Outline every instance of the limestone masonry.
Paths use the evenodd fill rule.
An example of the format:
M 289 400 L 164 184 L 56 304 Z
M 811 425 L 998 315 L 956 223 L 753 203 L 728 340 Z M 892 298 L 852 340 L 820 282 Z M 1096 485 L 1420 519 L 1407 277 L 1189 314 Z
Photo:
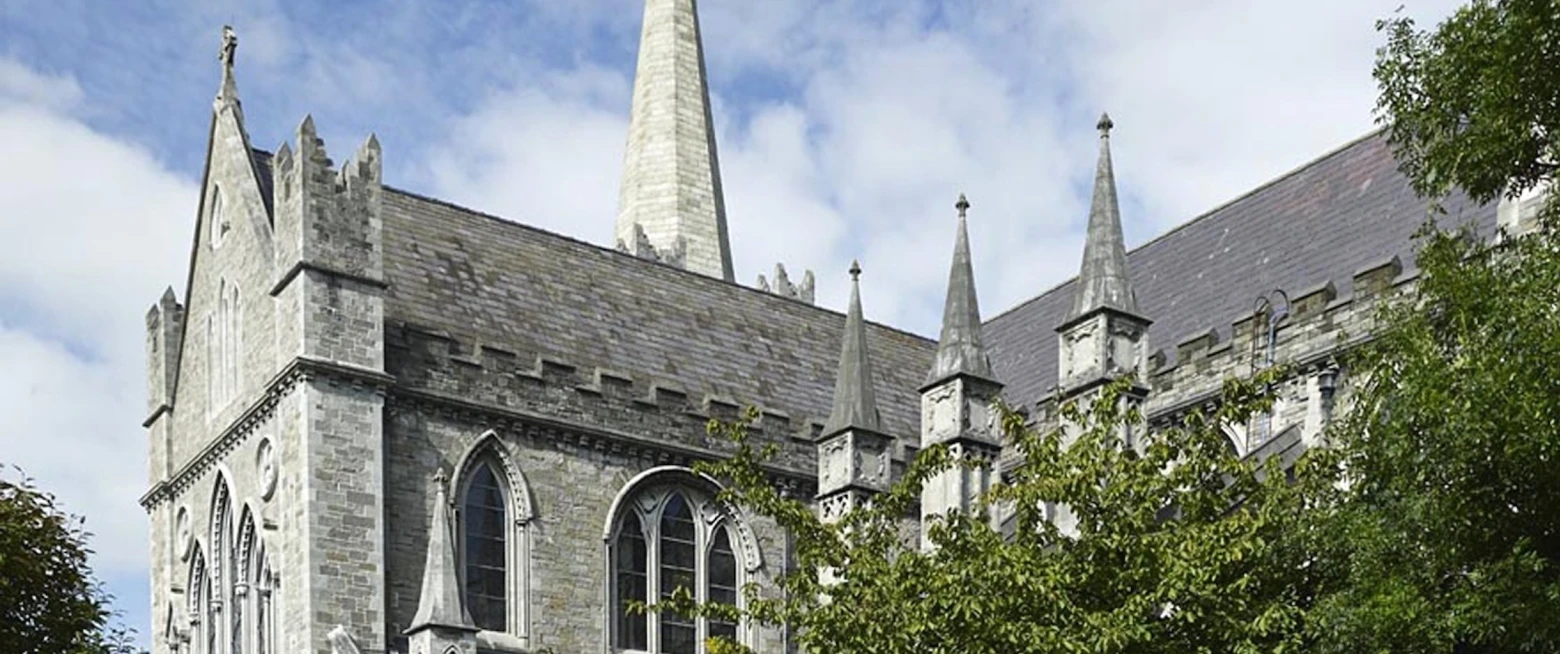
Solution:
M 684 586 L 705 602 L 741 602 L 737 589 L 752 581 L 766 588 L 791 565 L 789 538 L 774 525 L 713 501 L 717 482 L 691 473 L 690 464 L 729 451 L 706 435 L 704 423 L 758 406 L 757 437 L 780 446 L 775 482 L 831 519 L 885 487 L 921 447 L 941 442 L 981 465 L 953 469 L 931 483 L 922 499 L 923 522 L 965 506 L 1000 475 L 1013 453 L 1003 449 L 991 404 L 1000 397 L 1043 421 L 1054 402 L 1088 395 L 1114 375 L 1139 373 L 1133 397 L 1159 425 L 1212 398 L 1222 378 L 1282 362 L 1297 365 L 1272 412 L 1229 434 L 1241 455 L 1293 457 L 1311 445 L 1345 398 L 1349 378 L 1334 356 L 1373 333 L 1371 306 L 1416 279 L 1409 236 L 1426 216 L 1379 133 L 1363 137 L 1129 252 L 1123 245 L 1107 117 L 1100 120 L 1095 188 L 1080 276 L 989 319 L 980 317 L 969 239 L 971 203 L 961 197 L 949 212 L 953 248 L 943 326 L 937 342 L 865 320 L 873 274 L 855 267 L 847 315 L 814 307 L 811 271 L 796 285 L 781 266 L 755 289 L 735 283 L 695 0 L 647 0 L 613 248 L 602 248 L 384 185 L 380 144 L 371 135 L 341 164 L 333 160 L 308 117 L 289 141 L 267 153 L 250 143 L 234 73 L 237 37 L 225 29 L 189 278 L 161 295 L 147 315 L 149 487 L 141 502 L 150 515 L 154 650 L 159 654 L 610 652 L 701 652 L 705 636 L 729 635 L 765 654 L 795 651 L 786 629 L 625 612 L 624 605 Z M 1448 221 L 1473 221 L 1485 236 L 1529 227 L 1532 201 L 1482 207 L 1450 197 Z

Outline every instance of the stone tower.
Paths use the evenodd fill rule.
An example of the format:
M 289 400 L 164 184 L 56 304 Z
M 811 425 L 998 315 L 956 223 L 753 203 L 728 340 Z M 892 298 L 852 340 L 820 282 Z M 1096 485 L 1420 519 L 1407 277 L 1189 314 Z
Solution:
M 1061 400 L 1075 399 L 1121 375 L 1135 374 L 1137 382 L 1130 396 L 1140 402 L 1146 395 L 1146 337 L 1151 321 L 1139 313 L 1129 274 L 1111 158 L 1109 137 L 1113 124 L 1108 115 L 1102 115 L 1098 123 L 1100 148 L 1083 257 L 1072 308 L 1064 322 L 1056 328 L 1060 338 L 1058 369 Z
M 154 610 L 169 617 L 157 651 L 237 651 L 330 652 L 330 641 L 385 642 L 382 496 L 384 341 L 380 150 L 373 136 L 338 170 L 330 160 L 310 118 L 301 122 L 294 147 L 283 145 L 272 158 L 250 146 L 234 73 L 237 37 L 225 28 L 221 53 L 222 79 L 214 105 L 185 307 L 166 292 L 149 315 L 149 377 L 152 381 L 151 488 L 141 501 L 152 519 L 153 595 L 167 603 Z
M 710 104 L 696 0 L 646 0 L 615 234 L 619 249 L 681 266 L 688 270 L 734 282 L 726 214 Z
M 968 200 L 961 194 L 955 206 L 958 212 L 956 237 L 940 339 L 926 384 L 921 387 L 921 447 L 947 443 L 954 459 L 961 462 L 929 479 L 921 492 L 922 547 L 929 547 L 928 529 L 933 519 L 952 511 L 968 511 L 991 484 L 1000 447 L 1000 430 L 994 405 L 1004 386 L 996 380 L 982 342 L 980 316 L 974 281 L 967 226 Z

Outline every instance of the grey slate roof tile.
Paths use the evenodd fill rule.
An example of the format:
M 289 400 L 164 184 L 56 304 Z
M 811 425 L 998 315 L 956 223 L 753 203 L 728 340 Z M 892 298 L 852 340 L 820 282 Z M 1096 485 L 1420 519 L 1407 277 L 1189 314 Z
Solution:
M 465 349 L 481 344 L 518 353 L 523 361 L 538 355 L 562 360 L 587 371 L 596 366 L 621 372 L 644 384 L 674 382 L 696 399 L 706 393 L 785 412 L 796 420 L 824 420 L 830 412 L 844 322 L 842 314 L 614 251 L 388 187 L 383 197 L 385 273 L 390 286 L 386 302 L 386 320 L 453 336 Z M 915 392 L 932 360 L 934 341 L 879 325 L 870 325 L 868 343 L 875 365 L 875 387 L 885 431 L 914 441 L 919 435 L 919 395 Z M 870 316 L 870 285 L 865 291 Z
M 1351 294 L 1353 273 L 1367 264 L 1400 255 L 1407 273 L 1414 271 L 1412 235 L 1427 217 L 1428 203 L 1418 198 L 1397 168 L 1383 133 L 1377 131 L 1132 250 L 1127 259 L 1141 314 L 1155 321 L 1149 332 L 1149 350 L 1165 349 L 1168 363 L 1175 360 L 1174 344 L 1188 337 L 1214 328 L 1222 342 L 1230 338 L 1231 323 L 1251 312 L 1257 295 L 1281 289 L 1291 294 L 1332 280 L 1342 297 Z M 1070 280 L 987 321 L 982 329 L 998 379 L 1006 384 L 1005 395 L 1010 402 L 1026 404 L 1038 400 L 1056 384 L 1057 336 L 1053 328 L 1062 323 L 1073 300 L 1075 280 Z M 1442 202 L 1448 213 L 1440 222 L 1448 226 L 1475 220 L 1482 235 L 1494 233 L 1494 205 L 1477 205 L 1460 196 Z

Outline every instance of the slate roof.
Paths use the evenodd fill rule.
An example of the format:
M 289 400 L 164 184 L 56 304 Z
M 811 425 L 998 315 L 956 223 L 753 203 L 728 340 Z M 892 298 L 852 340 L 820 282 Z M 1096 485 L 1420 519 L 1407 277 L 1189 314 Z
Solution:
M 598 366 L 641 380 L 677 384 L 695 401 L 707 393 L 788 413 L 795 426 L 802 419 L 824 421 L 830 412 L 845 315 L 764 292 L 632 256 L 388 187 L 383 196 L 384 262 L 388 288 L 386 320 L 446 333 L 465 344 L 498 347 L 528 357 L 542 354 L 588 370 Z M 884 430 L 901 438 L 919 438 L 919 385 L 931 364 L 935 342 L 881 325 L 870 325 L 867 344 L 875 367 L 874 384 Z M 871 271 L 862 280 L 866 315 L 872 315 Z
M 1140 313 L 1154 321 L 1149 333 L 1149 351 L 1162 349 L 1172 363 L 1177 343 L 1213 328 L 1222 342 L 1230 337 L 1231 324 L 1251 311 L 1258 295 L 1281 289 L 1292 295 L 1332 281 L 1341 298 L 1352 294 L 1352 275 L 1361 269 L 1400 255 L 1406 274 L 1414 270 L 1411 237 L 1427 216 L 1427 203 L 1417 197 L 1397 167 L 1383 132 L 1378 130 L 1132 250 L 1127 259 Z M 1036 402 L 1057 383 L 1057 326 L 1063 322 L 1073 301 L 1075 280 L 1070 280 L 987 321 L 982 330 L 998 378 L 1006 384 L 1005 395 L 1014 404 Z M 1479 206 L 1459 197 L 1442 203 L 1447 210 L 1443 226 L 1476 220 L 1482 234 L 1494 233 L 1494 205 Z

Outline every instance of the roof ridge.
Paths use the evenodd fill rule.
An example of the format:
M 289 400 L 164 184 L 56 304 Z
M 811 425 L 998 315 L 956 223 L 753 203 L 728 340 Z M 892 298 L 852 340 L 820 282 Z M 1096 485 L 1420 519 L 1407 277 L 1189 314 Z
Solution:
M 847 315 L 843 312 L 746 286 L 736 281 L 730 281 L 691 271 L 663 262 L 650 260 L 571 236 L 475 209 L 454 202 L 387 184 L 383 184 L 384 190 L 432 203 L 499 223 L 507 228 L 523 230 L 544 236 L 576 244 L 643 265 L 655 266 L 707 282 L 732 287 L 771 300 L 780 300 L 805 309 L 832 314 L 842 319 Z M 935 347 L 936 340 L 904 329 L 876 321 L 866 320 L 866 324 L 916 339 Z

